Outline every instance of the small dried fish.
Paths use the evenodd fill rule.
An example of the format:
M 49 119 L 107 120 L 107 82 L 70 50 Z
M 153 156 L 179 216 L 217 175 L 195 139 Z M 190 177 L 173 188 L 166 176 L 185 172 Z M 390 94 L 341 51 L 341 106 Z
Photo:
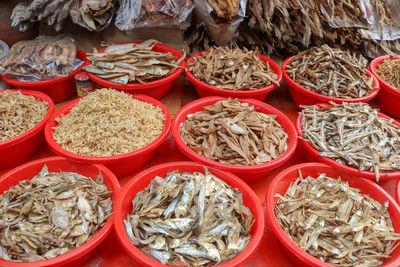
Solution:
M 232 90 L 251 90 L 263 88 L 271 84 L 279 86 L 276 73 L 272 70 L 267 62 L 262 61 L 258 54 L 258 48 L 254 51 L 250 51 L 246 49 L 239 49 L 236 45 L 232 48 L 226 47 L 213 47 L 207 53 L 203 53 L 199 56 L 193 58 L 193 61 L 188 63 L 189 69 L 195 77 L 201 81 L 213 86 L 220 88 Z
M 148 256 L 157 260 L 164 264 L 175 266 L 214 266 L 229 260 L 233 258 L 246 248 L 251 239 L 250 231 L 254 221 L 251 211 L 243 204 L 242 195 L 237 189 L 233 188 L 212 174 L 205 168 L 204 173 L 197 172 L 191 173 L 174 171 L 168 174 L 165 179 L 157 176 L 143 191 L 139 192 L 132 202 L 133 208 L 132 212 L 124 222 L 127 234 L 133 244 Z
M 336 266 L 381 266 L 384 259 L 388 258 L 393 251 L 397 247 L 400 234 L 395 232 L 387 209 L 389 202 L 382 204 L 367 195 L 362 195 L 359 189 L 350 187 L 347 182 L 341 181 L 340 177 L 336 179 L 328 177 L 323 173 L 316 178 L 308 176 L 304 180 L 299 169 L 300 176 L 295 182 L 291 184 L 284 195 L 274 195 L 279 198 L 275 208 L 275 213 L 280 224 L 290 239 L 305 251 L 318 259 Z
M 303 139 L 310 143 L 314 148 L 320 151 L 319 156 L 331 158 L 342 164 L 357 168 L 361 171 L 370 171 L 375 173 L 377 182 L 380 177 L 380 172 L 384 171 L 387 172 L 400 170 L 400 153 L 400 127 L 394 124 L 393 122 L 378 116 L 378 110 L 372 108 L 366 103 L 348 103 L 336 104 L 332 102 L 333 107 L 327 107 L 319 108 L 315 106 L 305 106 L 301 114 L 301 119 L 303 135 Z
M 184 59 L 185 55 L 178 59 L 170 53 L 157 52 L 152 50 L 159 41 L 153 40 L 148 40 L 140 44 L 131 43 L 127 44 L 119 44 L 115 45 L 107 44 L 103 44 L 108 47 L 102 52 L 92 53 L 88 53 L 88 58 L 92 63 L 91 65 L 84 67 L 85 70 L 92 73 L 101 78 L 114 82 L 122 84 L 133 83 L 145 83 L 163 78 L 173 73 L 178 68 L 182 68 L 180 65 Z
M 288 135 L 277 121 L 275 115 L 269 115 L 255 111 L 255 107 L 246 103 L 242 103 L 237 99 L 229 99 L 220 101 L 212 105 L 204 107 L 204 111 L 200 111 L 193 114 L 182 124 L 180 131 L 181 137 L 188 146 L 197 153 L 207 158 L 224 163 L 239 165 L 252 165 L 259 164 L 271 161 L 277 158 L 286 151 Z
M 357 59 L 356 55 L 351 56 L 349 53 L 339 49 L 332 48 L 327 45 L 323 45 L 320 47 L 314 47 L 295 56 L 287 66 L 286 73 L 298 84 L 307 89 L 316 93 L 328 96 L 340 98 L 358 98 L 368 95 L 374 89 L 373 84 L 373 78 L 366 76 L 367 70 L 365 67 L 367 63 L 365 59 L 361 56 Z
M 400 90 L 400 58 L 396 58 L 398 59 L 388 59 L 384 61 L 377 67 L 376 72 L 380 78 L 391 86 L 397 89 L 398 90 Z
M 96 180 L 71 172 L 49 172 L 45 164 L 40 173 L 31 179 L 22 181 L 17 185 L 4 192 L 0 197 L 0 258 L 10 261 L 29 262 L 44 260 L 56 257 L 80 246 L 94 236 L 104 225 L 112 213 L 112 202 L 110 197 L 111 193 L 103 182 L 103 178 L 100 173 Z

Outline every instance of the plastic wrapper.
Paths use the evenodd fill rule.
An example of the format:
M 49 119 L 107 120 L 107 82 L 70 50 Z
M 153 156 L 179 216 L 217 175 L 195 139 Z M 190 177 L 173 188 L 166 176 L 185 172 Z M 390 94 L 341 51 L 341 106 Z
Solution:
M 82 27 L 86 28 L 91 31 L 100 31 L 104 29 L 109 26 L 111 22 L 114 15 L 116 0 L 82 0 L 80 1 L 76 1 L 71 5 L 70 12 L 70 16 L 72 21 Z
M 71 37 L 63 35 L 53 37 L 47 36 L 40 36 L 33 40 L 18 42 L 12 46 L 6 58 L 0 62 L 0 73 L 6 75 L 12 79 L 22 81 L 36 81 L 45 80 L 58 77 L 64 77 L 69 75 L 80 66 L 84 62 L 76 58 L 77 48 L 75 40 Z
M 157 27 L 168 28 L 179 28 L 184 29 L 189 26 L 188 18 L 191 14 L 194 8 L 194 3 L 190 0 L 137 0 L 139 1 L 131 0 L 119 0 L 120 7 L 117 14 L 115 24 L 118 29 L 126 31 L 127 30 L 131 30 L 135 28 Z
M 194 0 L 195 6 L 195 12 L 198 20 L 205 25 L 207 31 L 217 45 L 227 45 L 239 35 L 238 28 L 245 16 L 246 12 L 246 0 L 226 0 L 222 1 L 210 0 Z

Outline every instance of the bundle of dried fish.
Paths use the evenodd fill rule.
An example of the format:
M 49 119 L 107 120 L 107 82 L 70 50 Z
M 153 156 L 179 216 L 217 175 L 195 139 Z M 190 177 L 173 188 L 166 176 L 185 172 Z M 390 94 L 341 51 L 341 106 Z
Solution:
M 34 127 L 43 120 L 48 111 L 48 102 L 37 100 L 32 96 L 26 95 L 21 94 L 23 93 L 6 90 L 0 94 L 0 142 L 3 142 L 18 136 L 33 128 Z
M 88 95 L 75 106 L 71 110 L 67 115 L 60 117 L 56 119 L 58 125 L 54 127 L 53 138 L 61 147 L 76 154 L 89 156 L 100 157 L 112 156 L 129 153 L 145 146 L 152 142 L 163 132 L 165 117 L 160 107 L 153 106 L 152 104 L 133 99 L 131 95 L 111 89 L 98 89 Z
M 271 69 L 268 63 L 263 61 L 258 55 L 258 50 L 252 51 L 245 49 L 240 49 L 236 45 L 232 48 L 226 47 L 214 47 L 207 52 L 193 58 L 193 62 L 189 62 L 189 69 L 195 77 L 201 81 L 213 86 L 224 89 L 235 90 L 251 90 L 263 88 L 273 83 L 279 86 L 276 73 Z
M 366 103 L 344 103 L 340 104 L 330 103 L 334 106 L 320 108 L 313 106 L 303 107 L 305 108 L 301 113 L 301 119 L 303 135 L 303 139 L 310 143 L 313 147 L 319 151 L 319 156 L 331 158 L 342 164 L 357 168 L 361 171 L 370 171 L 375 173 L 378 182 L 381 171 L 388 172 L 400 170 L 400 155 L 398 152 L 400 149 L 400 127 L 394 124 L 389 120 L 378 116 L 378 110 L 372 108 Z
M 373 89 L 373 77 L 366 77 L 367 69 L 367 60 L 361 56 L 359 58 L 343 50 L 332 48 L 327 45 L 323 45 L 320 47 L 314 47 L 295 56 L 287 65 L 286 72 L 292 80 L 301 86 L 313 92 L 331 97 L 342 98 L 359 98 L 368 95 Z
M 99 31 L 103 29 L 109 25 L 113 17 L 115 8 L 116 2 L 115 0 L 79 0 L 71 7 L 70 14 L 71 18 L 73 22 L 78 24 L 81 26 L 86 28 L 91 31 Z
M 397 247 L 400 234 L 395 232 L 387 209 L 389 202 L 381 204 L 367 195 L 362 195 L 359 189 L 350 187 L 347 182 L 328 177 L 323 173 L 316 178 L 310 177 L 303 179 L 300 172 L 300 177 L 290 185 L 284 196 L 276 195 L 279 199 L 275 208 L 275 213 L 280 224 L 288 236 L 302 249 L 313 256 L 323 261 L 336 266 L 381 266 L 384 259 L 388 258 L 393 251 Z
M 184 60 L 185 56 L 184 54 L 179 60 L 169 52 L 167 53 L 157 52 L 152 50 L 159 41 L 153 40 L 148 40 L 139 44 L 133 43 L 112 45 L 110 44 L 103 44 L 107 46 L 103 52 L 88 53 L 88 60 L 90 60 L 92 64 L 83 68 L 101 78 L 109 81 L 122 84 L 133 83 L 145 83 L 163 78 L 173 73 L 177 68 L 181 68 L 180 64 Z
M 191 115 L 181 126 L 180 133 L 183 140 L 192 150 L 207 158 L 224 163 L 239 165 L 252 165 L 259 164 L 271 161 L 279 157 L 286 151 L 288 135 L 277 121 L 275 115 L 269 115 L 255 111 L 255 107 L 246 103 L 242 103 L 237 99 L 227 99 L 203 108 L 204 110 Z
M 211 7 L 213 9 L 213 13 L 215 13 L 215 15 L 221 19 L 231 20 L 236 16 L 238 15 L 239 7 L 239 0 L 218 0 L 220 1 L 212 0 L 207 0 L 207 2 Z
M 399 90 L 400 90 L 400 58 L 396 58 L 398 59 L 388 59 L 384 61 L 377 67 L 376 72 L 380 78 L 391 86 Z
M 49 172 L 45 165 L 40 173 L 31 180 L 23 180 L 17 185 L 4 192 L 0 197 L 0 258 L 8 261 L 31 262 L 49 259 L 66 253 L 80 246 L 94 236 L 104 225 L 112 213 L 112 202 L 110 197 L 111 193 L 104 184 L 100 173 L 96 180 L 71 172 Z
M 132 213 L 124 220 L 126 232 L 133 244 L 148 256 L 170 266 L 213 266 L 231 259 L 235 257 L 246 248 L 251 239 L 249 232 L 254 222 L 251 212 L 247 207 L 243 205 L 242 195 L 237 189 L 233 188 L 212 174 L 205 167 L 205 173 L 179 173 L 175 171 L 168 174 L 165 179 L 157 176 L 143 191 L 139 192 L 132 202 L 133 208 Z

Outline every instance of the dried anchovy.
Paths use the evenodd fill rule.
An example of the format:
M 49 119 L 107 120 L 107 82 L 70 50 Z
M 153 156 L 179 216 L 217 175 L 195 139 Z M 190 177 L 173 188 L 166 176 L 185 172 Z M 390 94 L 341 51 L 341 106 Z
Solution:
M 226 47 L 214 47 L 208 52 L 194 58 L 193 62 L 189 62 L 189 69 L 195 77 L 201 81 L 213 86 L 220 88 L 232 90 L 251 90 L 263 88 L 271 84 L 279 86 L 276 73 L 272 70 L 267 62 L 262 61 L 258 54 L 258 50 L 252 51 L 245 49 L 241 49 L 236 46 L 232 48 Z
M 336 179 L 328 177 L 323 173 L 316 178 L 310 177 L 303 179 L 300 172 L 300 177 L 289 186 L 284 196 L 277 194 L 279 198 L 274 210 L 280 224 L 290 239 L 305 251 L 318 259 L 336 266 L 381 266 L 383 260 L 389 257 L 399 243 L 393 241 L 400 239 L 400 234 L 395 232 L 387 209 L 389 202 L 381 204 L 367 195 L 362 195 L 359 189 L 350 187 L 347 182 L 341 181 L 340 177 Z
M 343 51 L 339 49 L 332 48 L 327 45 L 319 47 L 314 47 L 295 56 L 287 66 L 286 73 L 298 84 L 307 89 L 316 93 L 332 97 L 343 98 L 358 98 L 368 95 L 373 89 L 373 78 L 366 76 L 367 70 L 365 67 L 367 62 L 362 56 L 357 59 L 356 55 L 351 56 L 348 52 Z
M 400 58 L 396 59 L 388 59 L 383 62 L 377 67 L 376 72 L 380 78 L 391 86 L 399 90 L 400 90 Z
M 301 119 L 303 135 L 303 139 L 310 143 L 313 147 L 319 151 L 319 156 L 331 158 L 342 164 L 357 168 L 361 171 L 370 171 L 375 173 L 377 182 L 380 177 L 380 172 L 384 171 L 387 172 L 400 170 L 400 155 L 398 152 L 400 149 L 400 127 L 388 120 L 378 116 L 378 110 L 371 108 L 367 103 L 347 103 L 339 104 L 331 103 L 334 107 L 328 107 L 318 108 L 315 106 L 306 106 L 301 113 Z
M 269 115 L 255 111 L 255 107 L 246 103 L 242 103 L 237 99 L 227 99 L 215 103 L 215 104 L 204 107 L 204 111 L 200 111 L 193 114 L 182 124 L 180 131 L 183 141 L 193 150 L 197 153 L 207 158 L 224 163 L 239 165 L 251 165 L 260 164 L 271 161 L 279 157 L 286 151 L 288 135 L 277 121 L 275 115 Z
M 185 54 L 182 58 L 178 59 L 170 53 L 165 53 L 152 51 L 153 47 L 159 42 L 155 40 L 148 40 L 140 44 L 133 43 L 112 45 L 110 44 L 103 44 L 108 47 L 102 52 L 92 53 L 88 53 L 88 58 L 92 63 L 91 65 L 84 67 L 85 70 L 92 73 L 101 78 L 109 81 L 122 84 L 135 83 L 144 83 L 160 79 L 173 73 L 177 68 L 181 68 L 180 64 L 185 57 Z
M 111 193 L 104 184 L 100 173 L 96 180 L 71 172 L 49 172 L 45 164 L 40 173 L 31 179 L 22 181 L 17 185 L 4 192 L 0 197 L 0 258 L 8 261 L 31 262 L 54 258 L 80 246 L 94 236 L 104 225 L 112 213 L 112 202 L 110 197 Z
M 133 210 L 124 222 L 127 234 L 134 245 L 147 255 L 165 264 L 176 266 L 214 266 L 229 260 L 235 257 L 246 248 L 251 239 L 250 233 L 254 220 L 250 210 L 243 204 L 242 195 L 237 189 L 233 188 L 212 174 L 205 168 L 204 174 L 199 172 L 189 173 L 180 173 L 176 171 L 169 173 L 165 179 L 157 176 L 143 191 L 139 192 L 132 202 Z

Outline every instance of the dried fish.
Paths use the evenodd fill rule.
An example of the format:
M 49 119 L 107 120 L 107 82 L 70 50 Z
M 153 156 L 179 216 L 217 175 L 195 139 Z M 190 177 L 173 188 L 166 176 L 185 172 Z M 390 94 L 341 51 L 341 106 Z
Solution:
M 0 94 L 0 142 L 3 142 L 18 136 L 26 132 L 34 127 L 43 120 L 48 111 L 48 102 L 37 100 L 32 96 L 28 95 L 24 95 L 20 92 L 15 92 L 7 90 Z
M 377 182 L 380 177 L 380 172 L 388 172 L 400 170 L 400 155 L 398 152 L 400 149 L 400 127 L 396 125 L 391 121 L 379 116 L 377 109 L 373 109 L 366 103 L 348 103 L 336 104 L 332 102 L 333 107 L 325 107 L 319 108 L 315 106 L 305 106 L 301 114 L 301 121 L 302 125 L 303 139 L 311 144 L 314 148 L 318 150 L 320 156 L 330 158 L 342 164 L 357 168 L 361 171 L 370 171 L 375 173 Z
M 133 209 L 124 222 L 127 234 L 133 244 L 148 256 L 157 260 L 164 264 L 176 266 L 214 266 L 229 260 L 233 258 L 246 248 L 251 239 L 250 232 L 254 220 L 250 210 L 243 204 L 242 195 L 237 189 L 233 188 L 212 174 L 205 168 L 204 173 L 197 172 L 191 173 L 174 171 L 168 174 L 165 179 L 157 176 L 144 190 L 138 193 L 132 202 Z
M 258 55 L 258 50 L 252 51 L 245 49 L 240 49 L 236 45 L 232 48 L 226 47 L 214 47 L 206 53 L 202 53 L 200 56 L 194 57 L 192 62 L 189 62 L 189 69 L 195 77 L 201 81 L 213 86 L 220 88 L 232 90 L 251 90 L 263 88 L 271 84 L 279 85 L 276 74 L 270 67 L 268 63 L 263 61 Z
M 396 58 L 398 59 L 388 59 L 384 61 L 377 67 L 376 72 L 380 78 L 391 86 L 397 89 L 398 90 L 400 90 L 400 58 Z
M 219 1 L 213 0 L 207 0 L 207 2 L 211 7 L 215 13 L 217 17 L 218 17 L 222 19 L 231 20 L 236 16 L 238 15 L 239 7 L 239 0 L 217 0 Z
M 373 84 L 373 77 L 366 77 L 367 69 L 366 70 L 367 62 L 361 55 L 359 58 L 343 50 L 332 48 L 327 45 L 323 45 L 320 47 L 314 47 L 295 56 L 287 66 L 286 73 L 299 85 L 313 92 L 331 97 L 342 98 L 359 98 L 368 95 L 374 89 Z
M 103 178 L 100 173 L 96 180 L 73 172 L 49 172 L 45 164 L 40 173 L 31 179 L 22 181 L 17 185 L 4 192 L 0 197 L 0 258 L 10 261 L 27 262 L 39 261 L 56 257 L 80 246 L 94 236 L 104 225 L 112 213 L 112 202 L 110 197 L 111 193 L 103 182 Z
M 274 196 L 279 198 L 275 207 L 275 213 L 280 224 L 290 239 L 305 251 L 318 259 L 336 266 L 381 266 L 384 259 L 388 258 L 398 244 L 395 240 L 400 240 L 400 234 L 394 231 L 390 215 L 387 210 L 389 202 L 382 204 L 368 196 L 361 194 L 360 190 L 349 186 L 348 182 L 341 181 L 340 177 L 336 179 L 328 177 L 324 172 L 316 178 L 310 176 L 304 179 L 301 175 L 295 182 L 291 184 L 283 196 L 278 194 Z
M 87 71 L 90 72 L 103 79 L 122 84 L 133 83 L 145 83 L 163 78 L 173 73 L 178 68 L 182 68 L 180 65 L 186 56 L 184 54 L 182 58 L 178 59 L 170 53 L 157 52 L 152 50 L 159 41 L 153 40 L 148 40 L 139 44 L 133 43 L 113 45 L 109 44 L 104 44 L 107 48 L 102 52 L 92 53 L 88 53 L 88 60 L 90 60 L 92 64 L 83 68 Z
M 246 103 L 242 103 L 237 99 L 227 99 L 215 103 L 215 104 L 204 107 L 204 111 L 200 111 L 193 114 L 181 125 L 180 133 L 183 140 L 193 151 L 207 158 L 224 163 L 238 165 L 251 165 L 260 164 L 271 161 L 279 157 L 286 151 L 288 135 L 276 120 L 276 116 L 257 112 L 255 107 Z

